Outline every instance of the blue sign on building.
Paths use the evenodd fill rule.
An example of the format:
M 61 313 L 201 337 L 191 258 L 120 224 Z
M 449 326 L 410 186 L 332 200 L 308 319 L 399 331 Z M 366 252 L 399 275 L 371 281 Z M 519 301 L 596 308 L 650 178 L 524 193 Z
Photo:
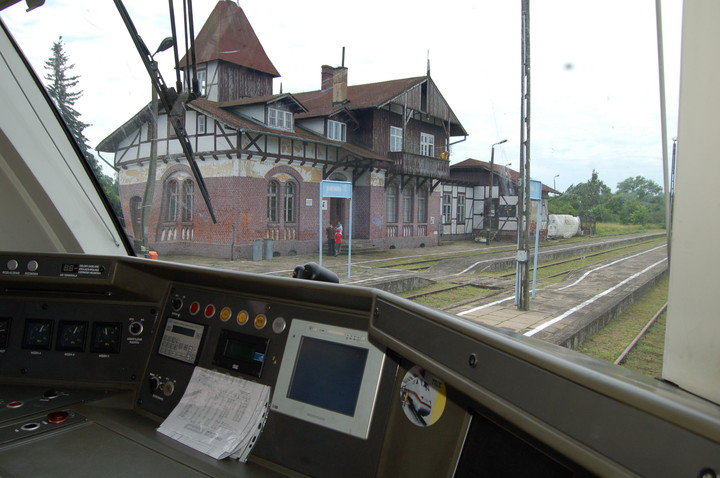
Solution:
M 352 199 L 352 183 L 348 181 L 344 181 L 322 180 L 320 184 L 320 194 L 321 198 L 341 198 Z

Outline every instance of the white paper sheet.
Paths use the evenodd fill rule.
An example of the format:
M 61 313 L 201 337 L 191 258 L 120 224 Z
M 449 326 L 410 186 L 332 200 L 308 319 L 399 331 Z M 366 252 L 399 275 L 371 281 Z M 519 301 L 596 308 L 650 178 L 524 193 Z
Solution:
M 231 456 L 245 462 L 265 423 L 270 395 L 270 387 L 240 378 L 209 370 L 196 366 L 184 395 L 179 403 L 158 429 L 159 432 L 182 443 L 217 459 L 221 459 Z

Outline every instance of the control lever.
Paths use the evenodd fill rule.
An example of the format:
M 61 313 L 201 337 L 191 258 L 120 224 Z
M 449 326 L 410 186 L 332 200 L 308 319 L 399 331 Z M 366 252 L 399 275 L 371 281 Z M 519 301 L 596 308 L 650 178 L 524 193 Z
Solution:
M 291 277 L 295 278 L 322 281 L 326 282 L 339 283 L 339 279 L 336 273 L 313 262 L 309 262 L 303 266 L 296 266 Z

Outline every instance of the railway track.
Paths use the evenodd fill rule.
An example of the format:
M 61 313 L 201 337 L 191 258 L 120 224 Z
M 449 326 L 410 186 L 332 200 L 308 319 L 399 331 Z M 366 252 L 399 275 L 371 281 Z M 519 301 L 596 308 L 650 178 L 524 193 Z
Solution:
M 448 281 L 446 286 L 442 286 L 436 289 L 407 294 L 406 298 L 430 305 L 443 310 L 451 310 L 489 299 L 501 294 L 511 293 L 512 281 L 515 271 L 505 273 L 467 276 Z M 638 251 L 642 252 L 651 250 L 665 241 L 655 239 L 632 244 L 613 247 L 604 250 L 562 260 L 542 263 L 538 267 L 540 280 L 556 279 L 574 273 L 580 273 L 592 266 L 598 265 L 613 259 L 627 257 Z M 507 281 L 507 287 L 490 286 L 483 283 L 483 277 L 495 282 L 499 279 Z M 543 275 L 540 270 L 548 270 L 559 266 L 564 266 L 562 270 Z M 467 290 L 467 294 L 450 294 L 451 291 Z M 481 289 L 483 293 L 473 295 L 469 293 L 474 289 Z M 422 263 L 427 261 L 417 261 Z

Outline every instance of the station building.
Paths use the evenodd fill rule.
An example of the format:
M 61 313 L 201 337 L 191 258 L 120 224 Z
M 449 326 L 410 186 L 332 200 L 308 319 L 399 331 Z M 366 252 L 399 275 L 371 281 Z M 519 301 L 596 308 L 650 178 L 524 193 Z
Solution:
M 479 177 L 456 179 L 448 157 L 451 142 L 468 135 L 428 72 L 422 76 L 358 85 L 348 85 L 348 68 L 322 65 L 317 90 L 299 93 L 273 93 L 273 79 L 280 76 L 262 46 L 244 12 L 234 1 L 219 1 L 194 41 L 200 96 L 189 103 L 182 119 L 213 204 L 218 223 L 213 224 L 165 110 L 154 117 L 149 104 L 104 139 L 95 149 L 114 153 L 114 162 L 119 171 L 120 196 L 128 232 L 139 240 L 142 236 L 142 205 L 151 157 L 151 142 L 156 141 L 156 180 L 147 228 L 149 246 L 162 254 L 190 254 L 227 258 L 250 258 L 255 239 L 273 239 L 275 254 L 309 253 L 317 250 L 321 207 L 323 225 L 348 224 L 350 209 L 347 199 L 319 199 L 320 180 L 350 181 L 353 186 L 352 222 L 354 244 L 365 247 L 390 248 L 437 246 L 441 237 L 470 236 L 479 224 L 476 209 L 487 194 Z M 448 216 L 446 194 L 454 194 L 453 219 Z M 458 220 L 458 216 L 469 215 L 470 221 Z M 180 67 L 188 68 L 184 58 Z
M 429 75 L 354 86 L 348 85 L 348 68 L 322 66 L 318 90 L 295 94 L 272 92 L 272 79 L 280 76 L 259 41 L 241 8 L 233 2 L 220 0 L 196 38 L 197 65 L 201 97 L 191 102 L 183 120 L 216 212 L 218 223 L 213 225 L 164 110 L 153 120 L 148 105 L 102 141 L 96 149 L 113 153 L 119 172 L 121 202 L 130 234 L 140 237 L 142 199 L 147 179 L 153 129 L 157 130 L 157 175 L 149 231 L 150 245 L 161 253 L 200 254 L 221 257 L 249 257 L 253 238 L 273 238 L 275 251 L 282 254 L 316 251 L 319 226 L 319 183 L 325 179 L 353 182 L 353 239 L 378 247 L 412 247 L 438 244 L 440 220 L 440 181 L 449 178 L 448 148 L 452 138 L 468 135 Z M 348 223 L 349 211 L 347 200 L 329 199 L 324 206 L 323 223 Z

